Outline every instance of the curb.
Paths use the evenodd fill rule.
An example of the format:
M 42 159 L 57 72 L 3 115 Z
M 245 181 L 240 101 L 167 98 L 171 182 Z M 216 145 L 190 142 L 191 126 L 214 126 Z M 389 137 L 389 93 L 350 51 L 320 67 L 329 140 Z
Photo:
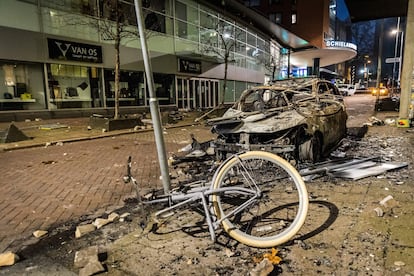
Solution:
M 93 140 L 103 138 L 118 136 L 137 133 L 143 133 L 153 131 L 153 127 L 149 129 L 142 129 L 134 131 L 130 129 L 122 131 L 116 133 L 112 133 L 108 132 L 104 134 L 92 136 L 84 137 L 73 138 L 69 139 L 52 141 L 53 142 L 47 142 L 51 145 L 55 145 L 58 143 L 68 143 L 84 141 Z M 16 150 L 33 148 L 40 147 L 44 147 L 46 143 L 45 142 L 29 144 L 30 145 L 13 146 L 9 147 L 5 146 L 0 150 L 4 152 Z M 163 126 L 163 129 L 171 129 L 189 126 L 201 125 L 201 122 L 194 122 L 190 123 L 186 123 L 178 125 L 168 126 Z

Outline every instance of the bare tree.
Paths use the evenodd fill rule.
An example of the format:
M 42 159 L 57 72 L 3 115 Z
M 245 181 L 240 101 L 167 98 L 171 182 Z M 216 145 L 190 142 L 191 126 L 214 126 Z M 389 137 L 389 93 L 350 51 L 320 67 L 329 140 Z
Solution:
M 233 53 L 239 45 L 237 38 L 242 34 L 241 30 L 236 30 L 234 25 L 231 25 L 224 21 L 216 19 L 212 25 L 215 27 L 209 29 L 205 29 L 202 35 L 203 44 L 201 52 L 205 54 L 214 56 L 220 60 L 224 63 L 224 70 L 223 85 L 220 97 L 220 101 L 219 106 L 223 106 L 224 102 L 227 85 L 228 67 L 230 62 L 234 61 Z
M 121 4 L 119 0 L 108 0 L 104 2 L 103 13 L 99 22 L 98 28 L 101 35 L 104 40 L 110 41 L 114 41 L 115 55 L 115 59 L 114 100 L 114 119 L 118 119 L 120 115 L 119 108 L 119 104 L 120 90 L 119 86 L 120 78 L 120 49 L 121 41 L 126 38 L 132 39 L 137 37 L 138 35 L 136 31 L 135 32 L 128 28 L 129 24 L 128 19 L 133 18 L 126 8 Z
M 120 48 L 122 44 L 139 38 L 137 27 L 136 15 L 134 5 L 132 5 L 120 0 L 104 0 L 100 11 L 95 11 L 96 18 L 94 19 L 83 17 L 76 17 L 72 15 L 68 15 L 67 21 L 69 25 L 83 25 L 94 28 L 97 32 L 102 40 L 110 42 L 113 42 L 115 50 L 114 79 L 114 119 L 118 119 L 120 116 L 119 100 L 120 96 Z M 160 27 L 156 16 L 147 10 L 143 13 L 148 15 L 146 19 L 146 34 L 147 38 L 159 31 Z
M 280 59 L 278 59 L 278 57 L 272 54 L 268 55 L 266 55 L 258 60 L 262 63 L 265 68 L 266 72 L 270 73 L 271 77 L 271 81 L 274 81 L 276 77 L 276 73 L 279 73 L 281 68 Z

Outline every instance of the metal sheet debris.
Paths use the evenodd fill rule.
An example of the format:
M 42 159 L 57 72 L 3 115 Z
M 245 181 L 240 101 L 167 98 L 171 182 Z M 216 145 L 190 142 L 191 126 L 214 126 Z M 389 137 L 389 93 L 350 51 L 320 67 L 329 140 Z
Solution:
M 334 177 L 352 180 L 357 180 L 371 176 L 379 175 L 391 170 L 399 169 L 408 166 L 408 162 L 396 162 L 384 161 L 377 157 L 368 158 L 360 159 L 356 158 L 350 159 L 343 159 L 315 164 L 305 169 L 299 171 L 300 174 L 305 177 L 305 180 L 310 180 L 318 176 L 323 175 L 329 175 Z
M 39 126 L 39 129 L 44 130 L 51 130 L 55 129 L 68 128 L 68 126 L 64 124 L 61 124 L 57 123 L 55 124 L 51 124 L 43 125 Z

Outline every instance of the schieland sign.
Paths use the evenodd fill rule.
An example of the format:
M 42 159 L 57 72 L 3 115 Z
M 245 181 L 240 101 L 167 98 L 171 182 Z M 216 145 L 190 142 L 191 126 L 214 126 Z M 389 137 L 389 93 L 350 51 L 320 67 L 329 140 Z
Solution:
M 329 48 L 346 48 L 351 49 L 357 51 L 357 46 L 354 44 L 349 42 L 339 41 L 331 40 L 327 40 L 326 43 L 326 47 Z
M 49 58 L 54 59 L 70 61 L 90 62 L 95 63 L 102 63 L 102 50 L 101 46 L 80 43 L 67 41 L 59 40 L 48 38 L 48 42 Z

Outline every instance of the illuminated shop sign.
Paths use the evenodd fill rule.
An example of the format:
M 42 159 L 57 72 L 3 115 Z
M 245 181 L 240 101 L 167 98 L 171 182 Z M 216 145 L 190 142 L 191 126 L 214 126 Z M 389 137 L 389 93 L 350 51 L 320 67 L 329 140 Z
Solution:
M 190 73 L 197 74 L 201 74 L 201 62 L 185 59 L 179 58 L 179 72 Z
M 101 46 L 79 43 L 75 42 L 52 39 L 48 38 L 48 42 L 49 58 L 54 59 L 70 61 L 76 61 L 98 63 L 102 63 L 102 50 Z
M 352 49 L 356 51 L 357 50 L 357 46 L 354 44 L 349 42 L 339 41 L 332 40 L 328 40 L 327 42 L 326 40 L 326 47 L 344 48 L 348 48 Z

